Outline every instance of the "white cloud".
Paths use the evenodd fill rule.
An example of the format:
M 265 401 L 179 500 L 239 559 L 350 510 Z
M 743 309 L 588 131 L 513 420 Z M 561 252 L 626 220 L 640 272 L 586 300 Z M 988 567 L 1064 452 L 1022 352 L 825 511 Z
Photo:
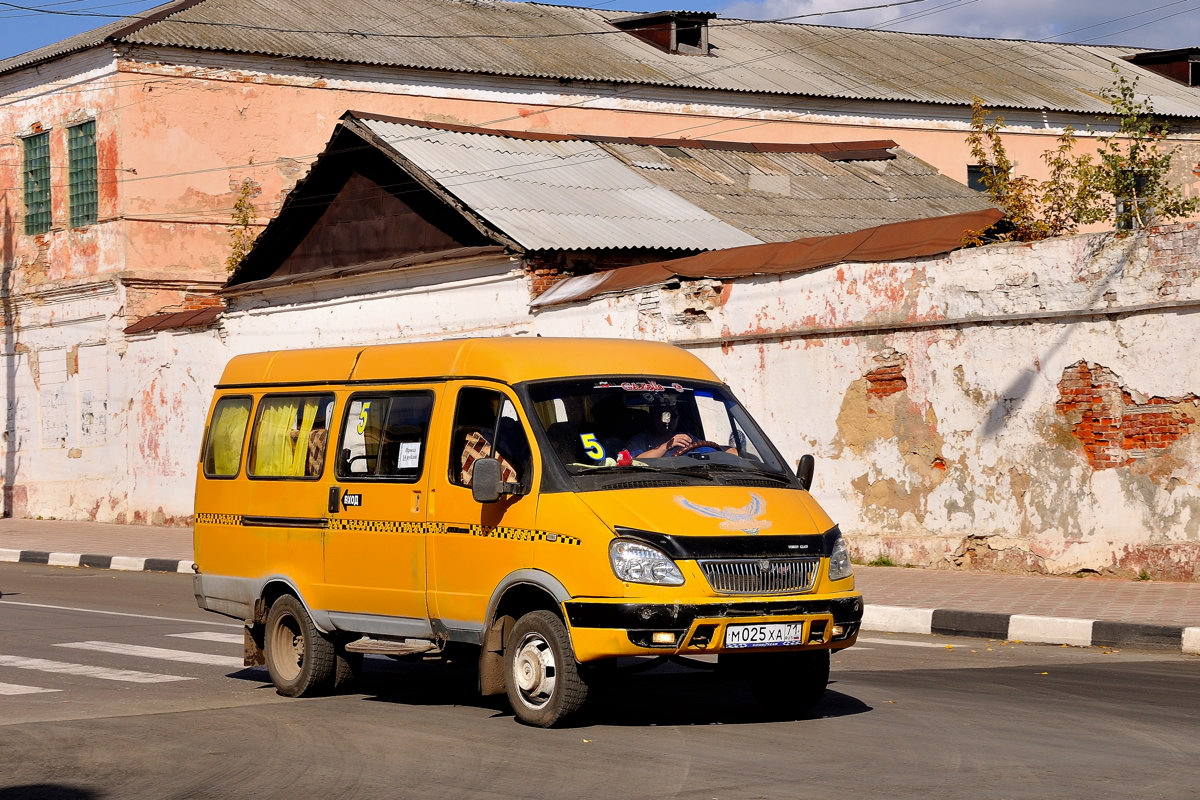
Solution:
M 1138 47 L 1169 49 L 1200 46 L 1200 0 L 1144 0 L 1137 4 L 1122 0 L 923 0 L 906 5 L 848 13 L 836 13 L 793 20 L 799 23 L 842 26 L 978 37 L 1044 40 L 1069 43 L 1123 44 Z M 882 4 L 888 0 L 737 0 L 715 9 L 723 17 L 750 19 L 773 19 Z

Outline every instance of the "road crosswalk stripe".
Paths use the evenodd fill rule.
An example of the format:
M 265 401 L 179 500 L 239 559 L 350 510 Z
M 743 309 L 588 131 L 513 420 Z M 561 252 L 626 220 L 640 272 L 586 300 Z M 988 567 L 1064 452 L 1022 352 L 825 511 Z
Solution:
M 190 677 L 149 673 L 130 670 L 113 669 L 89 665 L 61 662 L 50 660 L 7 655 L 0 655 L 0 667 L 7 666 L 16 668 L 118 681 L 137 683 L 155 683 L 188 680 L 193 680 Z
M 85 641 L 83 642 L 59 643 L 55 646 L 146 658 L 150 658 L 178 662 L 233 667 L 242 667 L 244 662 L 242 657 L 216 655 L 186 651 L 102 641 Z
M 240 634 L 204 631 L 202 632 L 184 633 L 166 634 L 170 637 L 213 642 L 228 644 L 241 645 L 244 643 L 244 634 Z
M 0 696 L 7 695 L 18 695 L 38 693 L 42 693 L 57 692 L 62 690 L 56 689 L 18 685 L 16 684 L 0 683 Z

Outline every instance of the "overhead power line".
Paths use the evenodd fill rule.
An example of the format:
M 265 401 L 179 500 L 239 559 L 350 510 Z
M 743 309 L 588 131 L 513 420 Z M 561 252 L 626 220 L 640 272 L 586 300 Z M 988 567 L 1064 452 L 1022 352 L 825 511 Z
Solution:
M 427 41 L 484 39 L 497 40 L 515 40 L 605 36 L 628 33 L 630 28 L 592 31 L 570 31 L 555 33 L 511 33 L 430 34 L 381 32 L 377 30 L 289 28 L 235 22 L 187 19 L 174 16 L 164 18 L 160 16 L 106 14 L 89 11 L 56 10 L 43 6 L 30 6 L 0 1 L 0 7 L 23 11 L 50 15 L 118 20 L 155 22 L 284 34 L 315 34 L 368 39 L 372 38 Z M 931 0 L 899 0 L 889 3 L 793 15 L 765 20 L 747 20 L 729 21 L 719 27 L 735 27 L 752 24 L 775 23 L 903 6 L 926 2 Z

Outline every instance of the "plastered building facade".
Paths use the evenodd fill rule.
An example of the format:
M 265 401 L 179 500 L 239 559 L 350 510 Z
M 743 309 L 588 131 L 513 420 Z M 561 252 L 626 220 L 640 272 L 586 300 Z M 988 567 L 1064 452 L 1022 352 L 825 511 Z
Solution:
M 143 506 L 170 497 L 164 516 L 187 516 L 208 386 L 225 356 L 262 349 L 435 339 L 452 330 L 461 335 L 578 335 L 667 340 L 694 351 L 729 383 L 791 461 L 811 451 L 818 465 L 814 491 L 866 560 L 885 554 L 898 563 L 1063 574 L 1082 572 L 1195 580 L 1200 543 L 1200 481 L 1197 428 L 1200 407 L 1194 371 L 1179 368 L 1197 331 L 1200 228 L 1178 225 L 1123 239 L 1096 233 L 1026 245 L 998 245 L 894 263 L 842 264 L 798 274 L 673 283 L 529 313 L 528 275 L 495 257 L 412 271 L 402 280 L 380 275 L 348 283 L 334 281 L 237 295 L 217 328 L 204 332 L 148 334 L 130 341 L 121 371 L 149 390 L 136 392 L 146 403 L 125 415 L 151 461 L 133 465 L 132 504 Z
M 331 286 L 294 287 L 273 298 L 238 297 L 216 328 L 129 337 L 125 327 L 150 313 L 204 306 L 227 277 L 231 212 L 241 184 L 251 181 L 260 226 L 307 168 L 346 109 L 452 123 L 613 136 L 673 136 L 784 143 L 890 138 L 958 180 L 965 179 L 968 108 L 938 102 L 864 97 L 861 78 L 839 99 L 691 85 L 525 75 L 324 59 L 319 54 L 231 52 L 126 35 L 116 25 L 90 41 L 0 70 L 0 264 L 5 322 L 3 463 L 5 514 L 186 525 L 204 407 L 222 363 L 232 353 L 281 347 L 497 333 L 612 335 L 667 339 L 696 349 L 740 392 L 789 455 L 811 450 L 819 456 L 818 492 L 861 537 L 859 551 L 916 563 L 1001 564 L 1030 569 L 1150 569 L 1179 576 L 1196 535 L 1191 386 L 1177 366 L 1191 311 L 1157 311 L 1155 303 L 1194 297 L 1191 233 L 1172 230 L 1150 240 L 1141 272 L 1127 275 L 1095 237 L 974 251 L 927 263 L 846 267 L 807 275 L 657 289 L 531 314 L 529 277 L 504 258 L 479 259 Z M 95 121 L 98 211 L 94 223 L 70 226 L 64 155 L 68 127 Z M 1007 142 L 1020 166 L 1039 175 L 1040 155 L 1066 123 L 1085 125 L 1088 113 L 1012 108 Z M 48 132 L 52 164 L 51 227 L 38 235 L 24 233 L 22 145 Z M 1182 145 L 1191 146 L 1189 120 L 1200 112 L 1173 94 Z M 1136 292 L 1128 297 L 1107 286 L 1117 268 Z M 1092 391 L 1103 408 L 1089 410 L 1070 398 Z M 180 14 L 202 14 L 203 4 L 184 3 Z M 1195 158 L 1177 164 L 1183 181 Z

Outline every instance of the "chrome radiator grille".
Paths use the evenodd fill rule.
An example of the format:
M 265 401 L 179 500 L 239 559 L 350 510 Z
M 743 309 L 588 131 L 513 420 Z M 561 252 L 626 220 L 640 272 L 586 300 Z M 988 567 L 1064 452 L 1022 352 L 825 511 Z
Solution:
M 712 589 L 722 594 L 769 594 L 807 592 L 813 587 L 820 558 L 804 557 L 800 558 L 782 558 L 703 560 L 698 562 Z

